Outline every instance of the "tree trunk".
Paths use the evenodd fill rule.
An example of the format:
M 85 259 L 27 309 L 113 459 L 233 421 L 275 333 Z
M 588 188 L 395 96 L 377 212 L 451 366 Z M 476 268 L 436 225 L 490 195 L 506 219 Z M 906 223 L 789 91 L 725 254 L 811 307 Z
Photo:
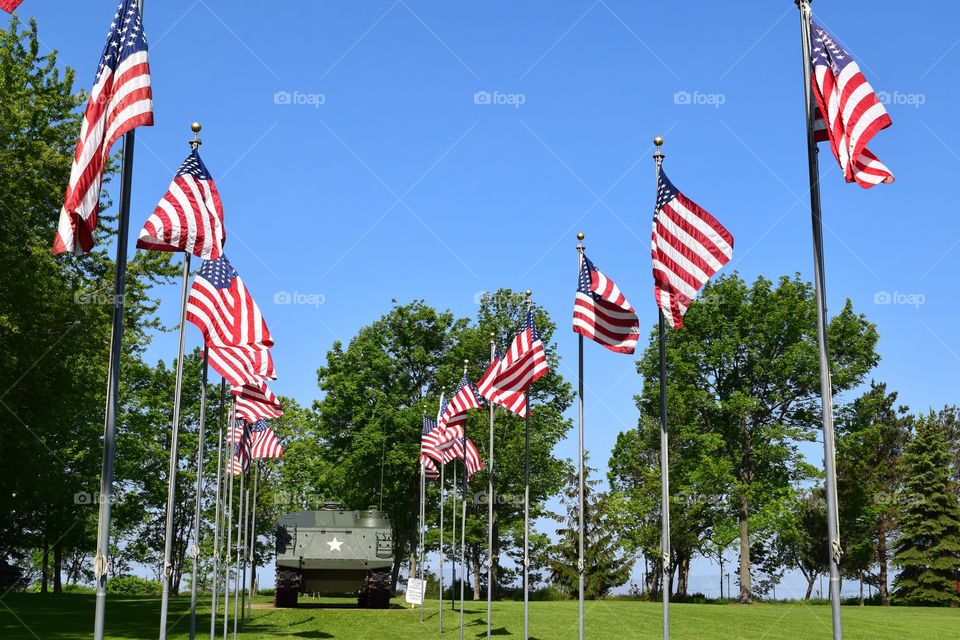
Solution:
M 817 576 L 812 572 L 808 578 L 807 576 L 807 586 L 806 591 L 804 596 L 804 600 L 807 601 L 811 598 L 814 585 L 816 581 Z
M 752 584 L 750 571 L 751 565 L 750 555 L 748 518 L 749 514 L 749 504 L 747 499 L 744 495 L 740 501 L 738 512 L 739 533 L 740 545 L 740 573 L 739 577 L 740 589 L 739 602 L 745 604 L 750 604 L 752 601 Z
M 62 542 L 58 541 L 54 546 L 54 560 L 53 583 L 53 593 L 62 593 L 62 589 L 61 574 L 63 566 L 63 555 Z
M 406 552 L 407 540 L 398 540 L 394 546 L 396 553 L 391 573 L 391 589 L 395 594 L 397 588 L 400 570 L 403 563 L 403 557 Z
M 724 563 L 723 556 L 722 552 L 718 556 L 720 571 L 720 599 L 723 600 L 724 598 L 723 582 L 724 574 Z
M 862 571 L 859 575 L 859 604 L 862 608 L 865 605 L 864 600 L 864 595 L 863 584 L 864 584 Z
M 890 606 L 888 587 L 888 558 L 886 532 L 882 520 L 878 530 L 877 553 L 877 559 L 879 566 L 878 588 L 882 606 Z
M 651 585 L 650 589 L 651 593 L 651 600 L 655 601 L 661 599 L 662 577 L 662 562 L 659 557 L 655 557 L 650 571 L 650 581 Z
M 679 554 L 678 563 L 678 569 L 677 590 L 676 594 L 678 598 L 685 598 L 688 594 L 688 586 L 690 562 L 690 555 L 687 551 Z
M 480 544 L 472 545 L 472 557 L 474 578 L 473 599 L 478 602 L 482 597 L 481 588 L 481 562 L 480 558 L 481 554 Z
M 48 593 L 49 573 L 49 546 L 45 540 L 43 549 L 42 562 L 42 570 L 41 593 L 45 594 Z

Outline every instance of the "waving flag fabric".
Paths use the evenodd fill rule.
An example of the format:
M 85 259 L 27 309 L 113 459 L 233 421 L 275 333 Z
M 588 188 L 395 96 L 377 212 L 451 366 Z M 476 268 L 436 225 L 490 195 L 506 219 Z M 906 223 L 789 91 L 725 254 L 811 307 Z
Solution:
M 462 416 L 462 421 L 466 421 L 466 412 L 472 409 L 476 409 L 480 407 L 479 401 L 469 380 L 465 371 L 453 395 L 447 404 L 438 421 L 438 425 L 442 428 L 446 428 L 448 424 L 455 420 L 457 417 Z
M 477 386 L 477 391 L 482 398 L 489 400 L 491 396 L 496 396 L 493 387 L 499 373 L 501 365 L 501 356 L 499 349 L 495 349 L 493 358 L 485 372 L 478 381 Z
M 600 344 L 614 352 L 629 354 L 633 354 L 639 337 L 639 322 L 636 312 L 623 295 L 615 283 L 598 270 L 583 252 L 581 253 L 578 283 L 573 316 L 573 331 Z
M 21 4 L 23 0 L 0 0 L 0 9 L 12 14 L 14 10 Z
M 273 345 L 273 341 L 259 308 L 237 272 L 224 255 L 217 259 L 205 261 L 196 274 L 187 302 L 187 319 L 202 330 L 206 344 L 213 346 L 233 346 L 257 344 L 268 347 Z
M 235 421 L 232 431 L 227 440 L 229 444 L 234 444 L 233 453 L 228 460 L 226 468 L 227 473 L 231 475 L 239 475 L 246 472 L 250 466 L 252 448 L 251 444 L 252 440 L 248 422 L 242 419 Z
M 122 0 L 111 24 L 94 83 L 86 109 L 53 245 L 53 254 L 69 252 L 79 255 L 87 254 L 94 246 L 103 173 L 111 148 L 116 140 L 136 127 L 153 125 L 152 95 L 147 43 L 141 21 L 137 0 Z M 16 4 L 8 2 L 4 9 L 16 8 Z
M 244 345 L 240 346 L 208 346 L 208 361 L 210 366 L 226 380 L 231 386 L 238 387 L 247 384 L 256 384 L 266 379 L 277 379 L 272 357 L 269 348 L 259 345 Z
M 892 121 L 883 105 L 851 55 L 820 25 L 811 19 L 812 51 L 812 87 L 817 105 L 815 136 L 818 141 L 828 141 L 847 182 L 855 182 L 865 189 L 877 184 L 894 182 L 894 175 L 876 156 L 867 149 L 867 145 L 877 132 L 892 125 Z
M 492 380 L 485 379 L 480 391 L 486 399 L 502 406 L 521 417 L 526 416 L 527 408 L 524 395 L 528 388 L 541 377 L 549 372 L 544 349 L 540 336 L 533 323 L 532 313 L 527 311 L 525 326 L 516 336 L 507 352 L 496 369 Z
M 450 460 L 457 458 L 465 460 L 468 482 L 472 475 L 484 467 L 478 451 L 469 437 L 465 437 L 464 429 L 462 424 L 456 424 L 445 429 L 438 448 L 442 452 L 449 456 Z
M 251 457 L 254 459 L 265 459 L 278 458 L 282 457 L 284 450 L 278 438 L 273 430 L 266 421 L 261 419 L 250 425 L 251 438 L 252 442 L 251 447 Z
M 442 463 L 443 459 L 439 451 L 436 449 L 440 432 L 436 430 L 437 426 L 436 421 L 424 415 L 421 436 L 421 445 L 420 462 L 425 465 L 426 476 L 431 479 L 439 478 L 439 472 L 433 462 L 435 460 Z
M 715 218 L 677 190 L 661 169 L 659 176 L 658 193 L 652 233 L 652 258 L 656 300 L 665 318 L 675 330 L 683 327 L 683 316 L 704 283 L 732 258 L 733 250 L 733 237 Z
M 186 158 L 164 195 L 140 232 L 137 248 L 164 251 L 185 251 L 206 260 L 214 260 L 221 257 L 225 240 L 222 203 L 215 183 L 195 148 Z
M 231 394 L 236 396 L 236 416 L 251 423 L 261 419 L 274 419 L 283 415 L 282 405 L 265 383 L 261 382 L 257 385 L 247 384 L 240 387 L 231 387 Z

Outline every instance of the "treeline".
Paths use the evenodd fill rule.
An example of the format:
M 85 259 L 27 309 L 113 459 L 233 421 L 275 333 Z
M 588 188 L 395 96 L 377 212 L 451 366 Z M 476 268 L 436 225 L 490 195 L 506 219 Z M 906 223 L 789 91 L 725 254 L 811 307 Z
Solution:
M 736 555 L 740 602 L 771 594 L 787 570 L 798 570 L 808 582 L 805 598 L 809 598 L 817 578 L 829 571 L 825 503 L 822 493 L 822 460 L 815 305 L 810 284 L 786 276 L 775 283 L 762 278 L 750 285 L 734 275 L 720 278 L 705 288 L 702 301 L 690 307 L 683 331 L 670 333 L 667 341 L 672 543 L 669 585 L 661 584 L 659 469 L 659 374 L 656 342 L 652 340 L 637 366 L 645 382 L 636 400 L 641 413 L 639 428 L 620 434 L 608 467 L 614 502 L 621 507 L 617 528 L 630 548 L 646 557 L 650 579 L 646 587 L 655 595 L 668 588 L 681 597 L 687 595 L 691 560 L 697 556 L 720 562 L 721 572 L 728 556 Z M 916 416 L 897 404 L 897 394 L 873 381 L 866 393 L 836 411 L 838 483 L 843 577 L 876 587 L 880 602 L 929 605 L 960 604 L 955 581 L 960 580 L 960 435 L 954 406 Z M 828 327 L 834 394 L 860 387 L 877 361 L 877 329 L 848 302 Z M 893 566 L 897 569 L 892 597 L 887 588 Z

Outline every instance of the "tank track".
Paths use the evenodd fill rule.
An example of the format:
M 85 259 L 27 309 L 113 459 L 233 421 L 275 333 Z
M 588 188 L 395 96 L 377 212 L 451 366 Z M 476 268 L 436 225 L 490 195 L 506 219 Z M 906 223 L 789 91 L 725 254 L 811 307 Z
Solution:
M 363 587 L 360 592 L 358 598 L 358 604 L 361 608 L 376 609 L 384 609 L 389 608 L 392 595 L 391 582 L 391 573 L 387 571 L 370 571 L 365 579 Z
M 276 578 L 274 600 L 275 607 L 280 608 L 296 608 L 300 584 L 299 574 L 294 570 L 278 568 L 276 570 Z

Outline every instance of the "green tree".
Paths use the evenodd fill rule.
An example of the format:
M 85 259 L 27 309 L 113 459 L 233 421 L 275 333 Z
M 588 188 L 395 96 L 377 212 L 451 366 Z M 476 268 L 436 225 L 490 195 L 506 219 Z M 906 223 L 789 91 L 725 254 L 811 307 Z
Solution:
M 668 413 L 671 418 L 669 443 L 671 498 L 671 549 L 670 584 L 661 585 L 661 558 L 660 543 L 661 521 L 660 490 L 661 477 L 659 460 L 660 440 L 659 417 L 642 415 L 638 428 L 619 434 L 608 464 L 615 519 L 625 545 L 634 552 L 642 552 L 653 562 L 652 591 L 657 595 L 663 589 L 675 590 L 679 597 L 687 595 L 690 561 L 699 553 L 704 552 L 714 531 L 730 530 L 728 497 L 730 489 L 730 468 L 717 435 L 702 432 L 693 419 L 680 419 L 685 409 L 679 398 L 669 399 Z M 674 573 L 677 577 L 675 586 L 673 580 Z
M 885 384 L 872 382 L 870 389 L 839 413 L 837 469 L 842 540 L 844 547 L 843 572 L 863 579 L 877 587 L 883 606 L 889 605 L 888 582 L 888 566 L 891 554 L 890 550 L 900 509 L 897 491 L 902 482 L 900 460 L 910 436 L 911 418 L 906 407 L 897 405 L 897 392 L 888 392 Z M 870 572 L 875 565 L 878 569 L 876 575 Z
M 950 483 L 950 459 L 946 431 L 932 410 L 928 415 L 916 419 L 914 435 L 907 447 L 902 460 L 904 485 L 908 497 L 899 524 L 901 534 L 896 543 L 894 562 L 901 570 L 894 580 L 893 602 L 918 606 L 960 606 L 960 595 L 955 588 L 960 575 L 960 502 Z
M 827 529 L 825 496 L 822 488 L 818 488 L 802 492 L 793 503 L 777 536 L 776 545 L 779 549 L 779 554 L 788 567 L 799 571 L 807 582 L 804 600 L 809 600 L 818 577 L 829 572 L 828 540 Z
M 524 296 L 507 290 L 484 297 L 476 324 L 436 310 L 419 301 L 404 305 L 395 303 L 390 312 L 358 332 L 346 348 L 338 341 L 327 355 L 327 364 L 318 371 L 319 386 L 325 395 L 314 406 L 317 433 L 330 475 L 330 492 L 351 506 L 383 503 L 394 527 L 394 585 L 404 562 L 415 547 L 419 473 L 418 457 L 423 414 L 436 414 L 441 386 L 452 391 L 462 375 L 464 359 L 470 360 L 470 378 L 475 381 L 484 370 L 489 357 L 489 333 L 494 332 L 502 346 L 514 336 L 524 312 Z M 572 400 L 571 388 L 557 373 L 558 359 L 551 338 L 555 326 L 541 308 L 534 308 L 537 325 L 543 337 L 552 371 L 531 390 L 531 501 L 535 518 L 546 499 L 560 489 L 564 464 L 552 456 L 553 445 L 565 436 L 570 424 L 562 415 Z M 523 421 L 498 409 L 496 421 L 497 461 L 510 461 L 497 468 L 497 492 L 511 496 L 522 495 Z M 486 540 L 484 525 L 478 524 L 487 511 L 484 500 L 469 501 L 468 529 L 470 548 L 477 552 Z M 488 419 L 485 412 L 473 411 L 465 428 L 486 460 Z M 522 513 L 522 505 L 496 500 L 495 527 L 515 522 Z M 482 491 L 487 479 L 483 472 L 471 484 Z M 431 485 L 428 505 L 437 505 L 436 488 Z M 428 519 L 435 522 L 436 514 L 428 506 Z M 505 539 L 498 529 L 496 540 Z
M 634 562 L 633 557 L 625 554 L 619 540 L 614 534 L 616 530 L 609 517 L 606 495 L 594 491 L 600 481 L 589 479 L 590 471 L 588 467 L 585 471 L 584 488 L 584 598 L 592 600 L 605 596 L 613 589 L 626 583 L 629 578 Z M 558 530 L 560 540 L 551 546 L 547 558 L 552 583 L 567 593 L 574 595 L 579 591 L 579 530 L 578 475 L 572 471 L 567 479 L 564 500 L 567 512 L 565 518 L 557 518 L 566 525 Z
M 0 255 L 0 430 L 22 436 L 8 439 L 0 454 L 0 557 L 26 557 L 33 548 L 46 549 L 45 557 L 52 557 L 53 590 L 57 590 L 65 558 L 74 556 L 77 549 L 93 550 L 111 315 L 114 266 L 103 247 L 84 257 L 52 256 L 50 251 L 80 127 L 79 107 L 84 98 L 73 92 L 73 70 L 57 68 L 57 52 L 42 55 L 37 25 L 31 21 L 26 28 L 14 16 L 0 35 L 0 205 L 5 217 L 0 233 L 3 246 L 20 248 Z M 167 278 L 169 256 L 138 256 L 130 263 L 125 321 L 124 370 L 139 357 L 148 340 L 148 332 L 159 327 L 154 314 L 157 302 L 150 297 L 150 286 Z M 97 232 L 101 248 L 108 244 L 116 222 L 107 214 Z M 107 170 L 107 183 L 114 167 Z
M 783 277 L 775 284 L 761 276 L 749 287 L 736 273 L 714 280 L 704 288 L 701 302 L 695 302 L 686 315 L 684 329 L 667 333 L 668 396 L 670 425 L 693 423 L 704 433 L 719 435 L 731 472 L 731 505 L 740 530 L 740 601 L 750 602 L 752 590 L 750 547 L 751 522 L 774 521 L 763 512 L 769 507 L 775 511 L 791 485 L 816 475 L 798 451 L 798 442 L 814 438 L 819 415 L 819 377 L 815 302 L 811 285 L 798 278 Z M 830 321 L 829 340 L 834 394 L 857 385 L 878 360 L 875 350 L 878 335 L 874 326 L 855 313 L 849 300 L 839 314 Z M 654 333 L 637 367 L 645 379 L 640 404 L 643 415 L 659 416 L 659 363 L 656 337 Z M 670 412 L 679 402 L 683 409 L 679 416 Z

